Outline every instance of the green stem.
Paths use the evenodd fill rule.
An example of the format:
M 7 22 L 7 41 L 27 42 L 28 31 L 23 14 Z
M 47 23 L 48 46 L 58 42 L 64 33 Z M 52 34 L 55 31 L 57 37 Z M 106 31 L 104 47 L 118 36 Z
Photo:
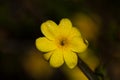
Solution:
M 95 74 L 83 61 L 78 57 L 78 66 L 81 70 L 87 77 L 89 80 L 99 80 L 97 76 Z

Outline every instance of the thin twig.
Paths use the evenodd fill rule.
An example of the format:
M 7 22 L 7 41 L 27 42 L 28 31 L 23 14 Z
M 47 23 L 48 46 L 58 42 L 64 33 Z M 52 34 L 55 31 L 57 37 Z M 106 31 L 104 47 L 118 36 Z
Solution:
M 95 74 L 87 65 L 88 64 L 85 64 L 78 56 L 78 66 L 81 70 L 86 76 L 89 80 L 99 80 L 97 76 Z

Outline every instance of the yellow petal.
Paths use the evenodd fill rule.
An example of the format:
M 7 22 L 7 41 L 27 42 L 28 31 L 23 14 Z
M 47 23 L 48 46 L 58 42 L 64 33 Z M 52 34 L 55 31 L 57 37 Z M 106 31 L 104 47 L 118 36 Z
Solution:
M 76 27 L 72 27 L 71 31 L 69 35 L 70 38 L 75 37 L 79 37 L 80 36 L 81 38 L 81 33 L 80 32 Z
M 58 27 L 56 23 L 50 20 L 49 20 L 45 22 L 41 25 L 41 30 L 44 35 L 49 39 L 52 40 L 54 40 L 54 38 L 57 32 L 57 27 Z
M 41 38 L 37 38 L 36 41 L 36 45 L 37 49 L 41 51 L 46 52 L 56 49 L 56 46 L 54 42 L 49 40 L 45 37 L 39 37 Z
M 76 53 L 75 53 L 71 51 L 64 51 L 64 58 L 66 63 L 68 67 L 72 69 L 73 68 L 77 65 L 77 57 Z
M 86 44 L 85 43 L 81 37 L 73 37 L 75 38 L 71 39 L 70 44 L 71 50 L 75 52 L 81 52 L 85 51 L 88 45 Z
M 70 20 L 66 18 L 65 18 L 61 20 L 59 24 L 59 31 L 61 35 L 68 35 L 71 30 L 72 26 L 72 24 Z
M 64 62 L 63 57 L 62 51 L 58 50 L 55 50 L 52 55 L 50 59 L 50 65 L 56 68 L 60 67 Z
M 43 55 L 46 60 L 50 60 L 49 59 L 51 56 L 53 52 L 54 51 L 51 51 Z

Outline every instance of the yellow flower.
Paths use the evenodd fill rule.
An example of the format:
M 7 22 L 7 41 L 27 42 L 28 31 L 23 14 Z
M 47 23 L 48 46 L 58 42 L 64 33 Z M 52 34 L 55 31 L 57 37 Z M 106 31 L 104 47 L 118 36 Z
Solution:
M 65 62 L 69 68 L 74 68 L 76 65 L 78 60 L 77 59 L 77 54 L 75 53 L 79 53 L 84 51 L 87 47 L 87 46 L 84 42 L 82 37 L 79 31 L 74 27 L 72 27 L 72 24 L 70 20 L 65 18 L 60 21 L 59 25 L 58 25 L 54 22 L 50 20 L 49 20 L 45 22 L 41 25 L 41 30 L 45 37 L 40 37 L 37 39 L 36 40 L 36 45 L 37 49 L 38 49 L 43 52 L 47 52 L 44 55 L 45 59 L 49 60 L 51 66 L 58 68 L 59 67 Z

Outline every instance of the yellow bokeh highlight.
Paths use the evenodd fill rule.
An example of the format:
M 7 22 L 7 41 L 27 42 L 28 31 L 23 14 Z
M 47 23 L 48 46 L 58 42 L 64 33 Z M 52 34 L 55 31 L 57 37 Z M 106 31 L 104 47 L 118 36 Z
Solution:
M 31 50 L 27 52 L 23 60 L 22 61 L 23 67 L 26 73 L 27 74 L 33 78 L 36 79 L 44 78 L 43 79 L 47 77 L 49 77 L 53 75 L 53 70 L 50 66 L 48 62 L 47 63 L 45 59 L 44 61 L 43 55 L 42 57 L 41 53 L 34 49 L 31 49 Z
M 80 12 L 77 13 L 72 16 L 72 21 L 75 26 L 79 29 L 84 37 L 88 40 L 92 41 L 96 40 L 97 36 L 98 38 L 100 26 L 101 24 L 101 20 L 99 16 L 93 13 L 89 14 L 90 15 L 83 13 L 78 13 Z

